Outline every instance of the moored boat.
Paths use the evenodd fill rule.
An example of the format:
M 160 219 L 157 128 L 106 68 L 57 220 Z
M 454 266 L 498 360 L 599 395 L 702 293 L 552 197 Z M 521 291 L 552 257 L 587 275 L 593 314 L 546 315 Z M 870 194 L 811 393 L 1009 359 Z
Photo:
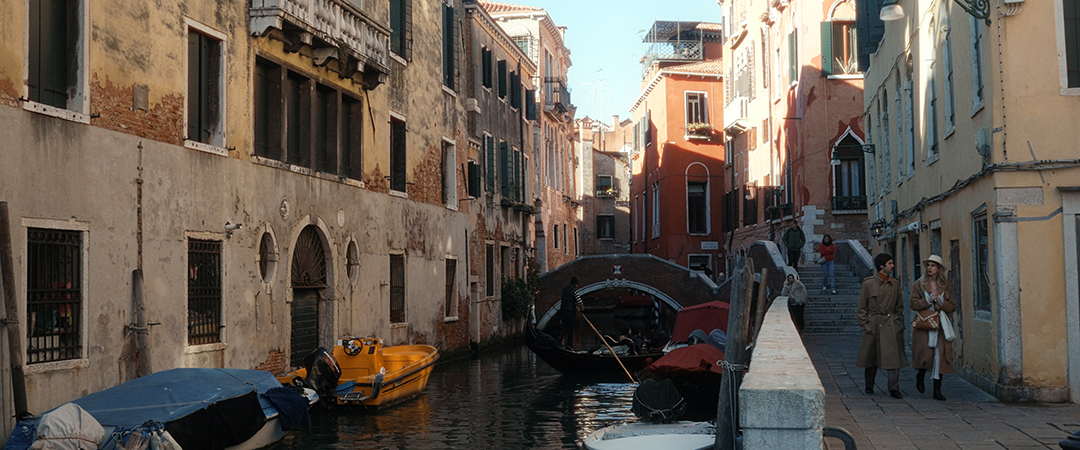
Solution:
M 307 424 L 307 409 L 319 398 L 314 390 L 305 389 L 303 396 L 292 388 L 285 388 L 268 372 L 255 370 L 194 368 L 177 368 L 144 376 L 72 401 L 37 417 L 18 422 L 6 448 L 17 449 L 29 448 L 37 440 L 64 440 L 77 439 L 82 442 L 92 442 L 101 449 L 136 448 L 138 442 L 154 441 L 157 449 L 217 449 L 244 450 L 265 447 L 281 439 L 287 430 Z
M 662 355 L 658 353 L 640 354 L 626 354 L 614 356 L 605 348 L 597 352 L 576 351 L 558 346 L 556 340 L 551 336 L 536 329 L 534 325 L 530 324 L 525 327 L 524 334 L 528 348 L 541 359 L 561 373 L 569 375 L 587 375 L 602 376 L 625 379 L 627 371 L 634 373 L 642 369 Z
M 340 405 L 362 405 L 372 407 L 385 407 L 415 397 L 425 388 L 432 369 L 439 356 L 438 349 L 429 345 L 405 345 L 384 347 L 380 339 L 372 337 L 360 338 L 347 336 L 338 340 L 331 353 L 321 348 L 304 362 L 306 367 L 277 378 L 282 384 L 302 384 L 309 387 L 319 387 L 321 396 Z
M 589 450 L 634 450 L 639 449 L 662 450 L 701 450 L 714 448 L 715 442 L 715 425 L 705 422 L 679 422 L 668 424 L 629 423 L 608 426 L 592 433 L 581 443 L 583 448 Z

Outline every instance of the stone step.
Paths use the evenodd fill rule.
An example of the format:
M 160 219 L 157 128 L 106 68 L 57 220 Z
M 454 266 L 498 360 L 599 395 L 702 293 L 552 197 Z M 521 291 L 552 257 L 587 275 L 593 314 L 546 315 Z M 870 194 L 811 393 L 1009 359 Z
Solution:
M 813 326 L 807 325 L 804 329 L 804 334 L 817 335 L 857 335 L 861 334 L 861 329 L 857 326 L 852 327 L 848 326 Z
M 803 311 L 806 316 L 816 315 L 814 316 L 827 315 L 850 315 L 854 317 L 857 313 L 855 308 L 808 308 Z

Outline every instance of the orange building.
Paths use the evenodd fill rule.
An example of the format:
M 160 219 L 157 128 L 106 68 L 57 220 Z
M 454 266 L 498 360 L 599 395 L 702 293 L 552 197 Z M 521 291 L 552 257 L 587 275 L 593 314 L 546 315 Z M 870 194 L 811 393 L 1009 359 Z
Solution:
M 723 94 L 721 24 L 701 22 L 656 21 L 644 40 L 646 47 L 643 59 L 642 92 L 631 108 L 634 121 L 631 194 L 632 218 L 631 246 L 633 253 L 648 253 L 697 270 L 710 269 L 705 273 L 723 273 L 722 215 L 719 201 L 725 190 L 723 137 L 721 131 Z

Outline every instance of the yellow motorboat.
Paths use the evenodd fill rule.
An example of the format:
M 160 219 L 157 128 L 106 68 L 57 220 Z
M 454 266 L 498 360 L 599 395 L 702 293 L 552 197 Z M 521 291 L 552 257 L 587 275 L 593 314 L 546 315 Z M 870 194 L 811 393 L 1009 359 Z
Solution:
M 362 405 L 374 407 L 384 407 L 416 396 L 424 389 L 435 362 L 439 356 L 437 348 L 429 345 L 405 345 L 384 347 L 380 339 L 372 337 L 361 338 L 346 336 L 337 341 L 331 355 L 324 349 L 320 349 L 305 359 L 305 367 L 278 378 L 283 384 L 301 384 L 317 390 L 324 399 L 333 398 L 341 405 Z

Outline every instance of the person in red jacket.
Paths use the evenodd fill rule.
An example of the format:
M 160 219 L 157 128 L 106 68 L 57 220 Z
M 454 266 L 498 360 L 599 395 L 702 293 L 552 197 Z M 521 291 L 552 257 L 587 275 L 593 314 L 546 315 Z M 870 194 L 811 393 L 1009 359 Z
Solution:
M 818 247 L 818 252 L 822 258 L 822 267 L 823 271 L 822 286 L 822 291 L 830 290 L 832 294 L 836 294 L 835 278 L 834 273 L 834 268 L 835 246 L 830 235 L 824 233 L 822 242 Z

